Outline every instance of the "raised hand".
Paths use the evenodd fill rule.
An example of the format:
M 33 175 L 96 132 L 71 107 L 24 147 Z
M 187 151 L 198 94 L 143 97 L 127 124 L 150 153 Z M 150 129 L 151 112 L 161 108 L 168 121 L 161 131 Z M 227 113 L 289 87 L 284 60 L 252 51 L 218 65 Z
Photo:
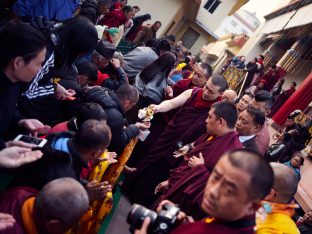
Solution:
M 199 152 L 199 156 L 198 157 L 194 156 L 191 157 L 188 162 L 188 166 L 190 167 L 194 167 L 199 165 L 203 165 L 204 163 L 204 159 L 201 152 L 200 154 Z

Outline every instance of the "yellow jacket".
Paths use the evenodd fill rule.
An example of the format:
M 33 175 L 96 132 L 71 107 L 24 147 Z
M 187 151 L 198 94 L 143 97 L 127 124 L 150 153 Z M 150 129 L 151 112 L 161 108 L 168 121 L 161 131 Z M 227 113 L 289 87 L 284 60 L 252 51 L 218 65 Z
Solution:
M 300 233 L 294 221 L 287 214 L 279 213 L 271 213 L 267 214 L 265 219 L 257 218 L 256 221 L 256 233 L 259 234 L 300 234 Z

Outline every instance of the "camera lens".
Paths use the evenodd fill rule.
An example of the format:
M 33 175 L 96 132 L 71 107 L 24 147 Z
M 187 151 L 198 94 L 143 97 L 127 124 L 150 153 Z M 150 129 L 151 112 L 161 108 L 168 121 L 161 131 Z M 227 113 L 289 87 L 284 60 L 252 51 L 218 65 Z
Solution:
M 142 225 L 144 220 L 146 217 L 150 217 L 151 221 L 149 226 L 151 229 L 154 225 L 157 218 L 157 213 L 153 211 L 148 209 L 143 206 L 136 204 L 134 204 L 130 209 L 127 219 L 127 222 L 136 229 L 140 229 Z

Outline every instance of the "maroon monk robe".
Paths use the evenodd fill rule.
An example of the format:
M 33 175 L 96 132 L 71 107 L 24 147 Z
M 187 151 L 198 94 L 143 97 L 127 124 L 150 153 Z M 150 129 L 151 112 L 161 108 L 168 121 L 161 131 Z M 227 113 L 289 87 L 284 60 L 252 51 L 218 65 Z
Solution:
M 167 125 L 174 116 L 176 112 L 180 110 L 180 108 L 176 108 L 176 109 L 170 111 L 166 113 L 160 113 L 154 116 L 154 117 L 151 122 L 150 134 L 149 135 L 144 142 L 139 141 L 136 145 L 130 158 L 128 162 L 127 163 L 128 166 L 133 167 L 137 167 L 142 161 L 144 159 L 143 156 L 147 155 L 152 147 L 156 141 L 157 137 L 158 139 L 165 129 Z M 178 81 L 173 87 L 173 98 L 176 97 L 185 91 L 194 87 L 192 83 L 192 79 L 185 79 Z
M 216 137 L 211 140 L 207 141 L 209 134 L 207 133 L 200 138 L 195 143 L 195 148 L 186 155 L 187 159 L 195 155 L 196 157 L 201 152 L 203 156 L 205 163 L 204 165 L 200 165 L 192 168 L 188 166 L 188 161 L 184 160 L 177 168 L 170 171 L 169 186 L 168 191 L 158 200 L 163 200 L 167 199 L 178 204 L 183 211 L 197 219 L 202 217 L 203 214 L 200 208 L 205 187 L 210 174 L 220 157 L 227 152 L 236 149 L 243 148 L 243 146 L 239 140 L 238 134 L 234 131 L 222 136 Z
M 192 79 L 183 79 L 181 80 L 180 80 L 172 87 L 173 91 L 173 97 L 176 97 L 185 91 L 189 89 L 195 88 L 194 87 L 194 86 L 192 82 Z
M 12 215 L 16 221 L 13 227 L 4 231 L 0 232 L 0 234 L 24 234 L 26 233 L 24 229 L 22 217 L 21 219 L 21 209 L 25 201 L 30 198 L 38 195 L 38 191 L 28 187 L 16 187 L 11 189 L 7 190 L 1 195 L 0 200 L 0 212 L 3 213 L 7 213 Z
M 219 98 L 212 101 L 204 101 L 202 98 L 202 89 L 196 88 L 193 91 L 191 96 L 180 110 L 168 124 L 164 131 L 154 143 L 148 154 L 144 155 L 144 159 L 138 166 L 135 172 L 127 176 L 124 182 L 123 187 L 130 201 L 148 206 L 152 204 L 157 198 L 154 194 L 155 187 L 161 182 L 169 177 L 169 170 L 174 168 L 183 160 L 172 157 L 173 153 L 176 149 L 176 143 L 181 141 L 185 144 L 196 141 L 195 140 L 206 132 L 205 120 L 206 120 L 210 108 L 213 103 L 220 100 Z
M 253 234 L 254 232 L 255 221 L 255 217 L 254 215 L 243 218 L 237 221 L 230 222 L 214 221 L 210 223 L 207 223 L 204 221 L 197 222 L 181 225 L 171 232 L 171 234 L 188 234 L 192 233 L 201 234 Z

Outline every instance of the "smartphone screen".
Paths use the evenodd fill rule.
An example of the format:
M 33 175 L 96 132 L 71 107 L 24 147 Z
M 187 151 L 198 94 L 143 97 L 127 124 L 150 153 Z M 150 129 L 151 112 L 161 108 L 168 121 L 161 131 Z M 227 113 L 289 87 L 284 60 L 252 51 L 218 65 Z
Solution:
M 18 140 L 28 143 L 38 145 L 44 140 L 42 139 L 33 137 L 25 136 L 24 135 Z

